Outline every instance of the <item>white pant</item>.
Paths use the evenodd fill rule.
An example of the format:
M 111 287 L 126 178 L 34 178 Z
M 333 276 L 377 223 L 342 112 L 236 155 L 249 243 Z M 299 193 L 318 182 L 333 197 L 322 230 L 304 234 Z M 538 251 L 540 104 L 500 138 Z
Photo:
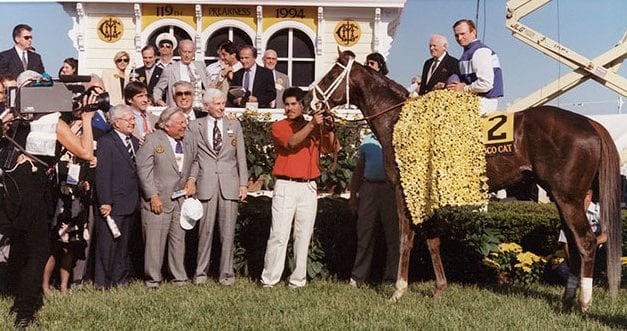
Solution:
M 481 97 L 479 98 L 480 103 L 479 108 L 480 106 L 480 114 L 489 114 L 497 111 L 498 105 L 498 98 L 490 98 Z
M 280 281 L 284 269 L 286 252 L 291 228 L 294 222 L 293 240 L 295 268 L 289 278 L 290 285 L 300 287 L 305 286 L 307 273 L 307 259 L 309 246 L 313 231 L 317 209 L 317 189 L 315 181 L 304 183 L 278 179 L 275 184 L 272 205 L 272 222 L 270 235 L 268 240 L 264 262 L 264 268 L 261 278 L 262 283 L 266 285 L 274 285 Z

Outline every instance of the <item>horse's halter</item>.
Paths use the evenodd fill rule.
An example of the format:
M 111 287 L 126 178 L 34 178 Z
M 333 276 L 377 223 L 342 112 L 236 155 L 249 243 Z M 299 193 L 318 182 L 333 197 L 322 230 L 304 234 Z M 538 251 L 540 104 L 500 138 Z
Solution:
M 351 70 L 352 66 L 355 61 L 353 57 L 350 57 L 346 66 L 345 66 L 339 62 L 334 63 L 344 69 L 336 78 L 330 86 L 324 91 L 318 85 L 320 81 L 314 83 L 313 95 L 310 107 L 315 110 L 320 110 L 323 106 L 327 108 L 325 109 L 332 110 L 328 102 L 331 96 L 340 85 L 343 79 L 346 78 L 346 89 L 345 87 L 346 95 L 346 107 L 348 108 L 350 103 L 349 90 L 349 74 Z M 321 99 L 317 97 L 319 92 L 321 96 Z

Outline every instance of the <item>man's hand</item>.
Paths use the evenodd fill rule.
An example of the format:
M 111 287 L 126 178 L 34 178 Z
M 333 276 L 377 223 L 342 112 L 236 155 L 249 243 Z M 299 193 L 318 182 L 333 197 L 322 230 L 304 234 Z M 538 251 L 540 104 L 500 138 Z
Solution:
M 245 186 L 240 186 L 239 189 L 239 198 L 241 202 L 244 202 L 247 196 L 247 187 Z
M 168 105 L 162 100 L 157 100 L 156 103 L 158 106 L 162 106 L 163 107 Z
M 157 215 L 161 214 L 163 211 L 163 204 L 159 196 L 157 195 L 153 195 L 150 199 L 150 205 L 151 211 Z
M 102 216 L 106 218 L 106 217 L 110 215 L 110 214 L 112 207 L 110 204 L 104 204 L 100 206 L 99 210 Z
M 258 99 L 253 95 L 251 95 L 249 96 L 247 101 L 250 102 L 258 102 Z
M 462 82 L 455 82 L 447 85 L 446 87 L 448 90 L 463 91 L 466 84 Z
M 186 182 L 185 186 L 186 194 L 187 197 L 193 196 L 196 192 L 196 183 L 195 179 L 191 178 L 189 178 Z
M 435 84 L 432 90 L 441 90 L 445 88 L 446 87 L 444 82 L 439 82 Z
M 324 110 L 317 110 L 312 116 L 310 123 L 314 125 L 321 125 L 324 121 Z

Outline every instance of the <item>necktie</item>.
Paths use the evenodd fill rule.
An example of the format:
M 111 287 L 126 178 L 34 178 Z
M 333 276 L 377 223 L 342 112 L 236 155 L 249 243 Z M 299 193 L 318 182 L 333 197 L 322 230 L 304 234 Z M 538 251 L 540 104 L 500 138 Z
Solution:
M 218 122 L 216 119 L 214 123 L 213 136 L 213 144 L 214 150 L 217 154 L 221 150 L 222 144 L 222 138 L 220 130 L 218 126 Z
M 431 77 L 435 71 L 438 65 L 438 59 L 435 59 L 433 62 L 432 66 L 431 66 L 427 80 L 427 81 L 430 80 Z
M 176 140 L 175 153 L 179 154 L 183 154 L 183 151 L 182 144 L 181 140 Z
M 130 136 L 126 136 L 125 140 L 128 152 L 130 156 L 134 163 L 135 161 L 135 156 Z
M 144 137 L 148 132 L 149 134 L 149 128 L 146 115 L 144 112 L 139 113 L 141 114 L 143 125 L 143 133 Z
M 249 91 L 249 87 L 250 73 L 250 69 L 246 69 L 244 74 L 243 81 L 243 88 L 247 91 Z
M 148 85 L 150 84 L 150 80 L 152 75 L 153 67 L 149 68 L 146 68 L 145 72 L 146 78 L 146 85 Z
M 28 62 L 27 54 L 26 51 L 23 51 L 22 58 L 23 66 L 24 70 L 27 70 Z
M 187 64 L 186 66 L 187 66 L 188 73 L 190 80 L 191 83 L 194 83 L 196 80 L 196 78 L 191 68 L 191 64 Z

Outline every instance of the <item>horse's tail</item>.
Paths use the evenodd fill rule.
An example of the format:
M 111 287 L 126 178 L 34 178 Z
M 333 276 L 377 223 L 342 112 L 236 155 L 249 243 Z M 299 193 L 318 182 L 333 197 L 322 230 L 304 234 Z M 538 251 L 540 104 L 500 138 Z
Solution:
M 620 171 L 620 162 L 618 152 L 613 140 L 605 128 L 598 123 L 591 121 L 601 140 L 601 155 L 600 166 L 598 171 L 599 187 L 600 211 L 602 229 L 607 232 L 607 241 L 606 245 L 607 255 L 607 274 L 610 296 L 616 298 L 620 287 L 621 277 L 622 234 L 622 223 L 620 213 L 620 196 L 621 192 Z

